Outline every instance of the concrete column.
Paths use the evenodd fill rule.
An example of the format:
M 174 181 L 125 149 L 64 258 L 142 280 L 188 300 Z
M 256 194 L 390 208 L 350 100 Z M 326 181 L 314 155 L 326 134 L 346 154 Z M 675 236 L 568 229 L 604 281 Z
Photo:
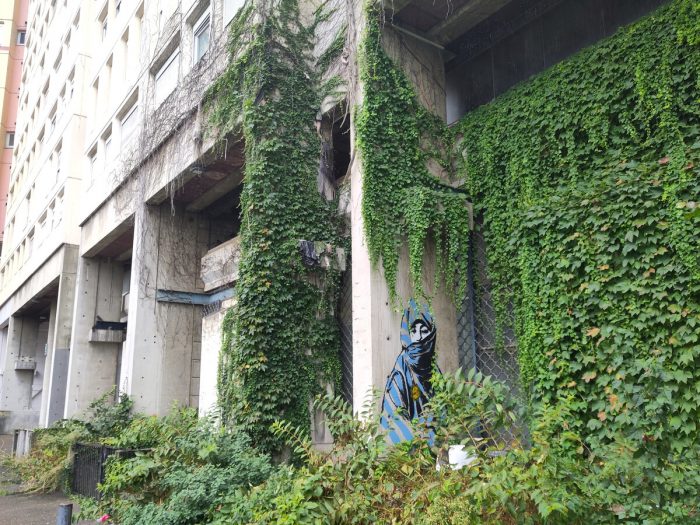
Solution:
M 121 314 L 122 279 L 124 271 L 122 263 L 81 257 L 78 264 L 77 283 L 75 289 L 76 296 L 70 340 L 70 354 L 66 400 L 64 413 L 66 417 L 73 417 L 84 411 L 91 402 L 110 390 L 115 386 L 117 370 L 117 355 L 121 345 L 114 343 L 90 343 L 89 338 L 90 330 L 94 326 L 97 315 L 106 321 L 119 321 Z M 56 345 L 63 344 L 61 340 L 57 340 Z
M 46 378 L 44 382 L 44 398 L 40 420 L 40 424 L 45 427 L 64 417 L 66 398 L 70 349 L 76 293 L 77 267 L 78 249 L 66 249 L 64 253 L 63 269 L 59 279 L 59 286 L 57 298 L 52 309 L 47 347 Z
M 50 309 L 48 329 L 47 339 L 48 351 L 46 355 L 45 368 L 48 372 L 44 374 L 42 388 L 44 393 L 49 393 L 51 386 L 51 372 L 53 365 L 53 358 L 54 354 L 50 343 L 54 340 L 56 318 L 57 303 L 55 299 L 51 304 Z M 48 427 L 48 401 L 51 396 L 50 395 L 43 395 L 43 401 L 40 408 L 39 423 L 41 427 Z
M 189 404 L 191 393 L 195 392 L 193 380 L 199 378 L 199 361 L 196 348 L 201 340 L 201 307 L 189 304 L 158 302 L 155 295 L 158 289 L 186 292 L 201 292 L 203 288 L 199 275 L 201 255 L 198 245 L 198 217 L 179 209 L 174 209 L 167 203 L 160 206 L 143 206 L 137 212 L 136 217 L 129 304 L 129 317 L 126 342 L 122 359 L 122 385 L 135 402 L 135 410 L 151 414 L 165 415 L 174 402 L 184 405 Z
M 413 286 L 409 277 L 407 248 L 400 257 L 397 279 L 398 306 L 390 304 L 389 290 L 379 261 L 377 267 L 372 267 L 369 256 L 362 213 L 363 179 L 362 157 L 357 147 L 356 131 L 353 124 L 351 131 L 352 164 L 351 169 L 351 244 L 352 276 L 353 378 L 353 399 L 355 412 L 361 408 L 373 390 L 383 392 L 387 378 L 401 349 L 400 332 L 402 312 L 413 295 Z M 432 246 L 428 243 L 424 265 L 423 287 L 427 294 L 433 295 L 432 307 L 437 329 L 436 353 L 438 364 L 443 371 L 455 370 L 459 364 L 456 335 L 456 307 L 444 293 L 435 293 L 434 286 L 435 256 Z M 432 110 L 444 117 L 444 90 L 440 93 L 440 86 L 431 86 L 429 80 L 421 81 L 420 98 Z M 425 77 L 424 72 L 417 69 L 415 76 L 412 68 L 402 63 L 403 68 L 414 83 Z M 356 10 L 356 34 L 360 39 L 365 25 L 364 14 Z M 357 81 L 353 102 L 360 105 L 364 97 L 362 83 Z M 392 41 L 389 52 L 395 54 L 399 52 Z M 432 94 L 431 102 L 423 97 L 428 91 Z
M 7 434 L 18 428 L 34 428 L 38 425 L 39 407 L 32 400 L 33 387 L 36 370 L 43 370 L 44 357 L 42 352 L 37 356 L 37 343 L 38 323 L 35 319 L 11 316 L 9 320 L 6 352 L 4 353 L 5 361 L 2 365 L 4 372 L 0 395 L 0 434 Z M 34 359 L 35 369 L 22 369 L 16 370 L 15 363 Z

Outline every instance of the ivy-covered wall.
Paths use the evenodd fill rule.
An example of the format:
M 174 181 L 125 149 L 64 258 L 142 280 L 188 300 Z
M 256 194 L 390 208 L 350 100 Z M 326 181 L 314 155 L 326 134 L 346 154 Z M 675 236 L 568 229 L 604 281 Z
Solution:
M 381 264 L 391 293 L 396 290 L 401 248 L 407 243 L 411 283 L 417 297 L 431 299 L 423 286 L 423 268 L 427 240 L 435 241 L 437 257 L 433 295 L 441 288 L 455 299 L 462 297 L 466 282 L 466 256 L 470 224 L 466 195 L 450 186 L 452 171 L 452 136 L 441 119 L 427 110 L 418 100 L 414 86 L 383 49 L 382 14 L 378 3 L 368 0 L 366 4 L 367 27 L 359 49 L 359 71 L 365 97 L 356 113 L 357 146 L 362 158 L 362 212 L 370 258 L 375 266 Z
M 362 215 L 369 254 L 375 267 L 381 265 L 390 290 L 395 290 L 401 251 L 407 245 L 411 280 L 417 297 L 425 296 L 423 276 L 426 248 L 433 242 L 438 262 L 437 281 L 457 300 L 463 298 L 469 230 L 468 198 L 482 216 L 496 309 L 503 321 L 511 304 L 515 308 L 523 385 L 533 398 L 553 402 L 570 398 L 577 415 L 573 423 L 587 429 L 593 439 L 609 439 L 622 430 L 649 447 L 683 447 L 695 442 L 700 405 L 696 325 L 700 322 L 697 226 L 700 68 L 700 10 L 692 0 L 677 0 L 654 14 L 516 88 L 448 128 L 418 102 L 413 86 L 382 48 L 382 19 L 376 2 L 366 2 L 366 27 L 358 53 L 363 99 L 355 113 L 356 146 L 362 163 Z M 325 90 L 311 52 L 315 24 L 302 24 L 296 0 L 281 0 L 239 19 L 232 38 L 232 64 L 211 92 L 212 122 L 219 131 L 241 126 L 246 146 L 245 188 L 242 199 L 242 253 L 237 306 L 227 315 L 219 378 L 219 401 L 225 417 L 250 432 L 257 443 L 273 450 L 268 425 L 279 418 L 308 427 L 308 399 L 324 380 L 337 380 L 337 334 L 330 314 L 337 289 L 336 275 L 320 281 L 300 265 L 298 239 L 338 241 L 333 209 L 319 197 L 316 182 L 320 145 L 314 124 Z
M 321 148 L 314 122 L 326 89 L 321 84 L 312 54 L 315 25 L 325 16 L 321 9 L 314 20 L 304 23 L 297 0 L 251 1 L 233 25 L 231 40 L 231 64 L 209 93 L 211 124 L 220 135 L 232 130 L 242 132 L 246 158 L 242 197 L 241 250 L 236 305 L 228 311 L 224 323 L 218 382 L 218 401 L 225 421 L 248 432 L 257 446 L 271 452 L 279 447 L 270 434 L 270 425 L 280 418 L 304 429 L 310 426 L 309 401 L 325 382 L 338 381 L 338 336 L 333 312 L 338 284 L 338 272 L 310 272 L 302 263 L 299 240 L 339 242 L 333 208 L 317 191 L 317 174 Z
M 677 0 L 649 16 L 501 96 L 492 103 L 467 115 L 457 126 L 459 168 L 478 213 L 482 214 L 493 291 L 502 320 L 510 302 L 515 306 L 522 383 L 535 399 L 553 402 L 570 399 L 576 411 L 576 422 L 589 432 L 592 439 L 610 439 L 621 430 L 636 439 L 641 446 L 679 449 L 697 443 L 700 412 L 700 345 L 697 338 L 700 321 L 700 279 L 697 203 L 700 191 L 700 4 L 691 0 Z

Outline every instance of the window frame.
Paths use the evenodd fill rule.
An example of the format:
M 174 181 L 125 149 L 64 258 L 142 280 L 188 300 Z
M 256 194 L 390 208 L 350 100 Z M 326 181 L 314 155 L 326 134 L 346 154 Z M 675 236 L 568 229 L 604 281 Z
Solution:
M 177 87 L 179 82 L 180 50 L 179 45 L 176 45 L 172 52 L 159 68 L 154 75 L 154 90 L 155 106 L 158 107 L 164 102 Z M 177 61 L 176 81 L 170 90 L 166 93 L 159 94 L 158 85 L 161 78 L 163 78 L 175 61 Z
M 120 132 L 120 142 L 122 146 L 128 142 L 134 135 L 138 126 L 138 116 L 137 114 L 139 109 L 138 98 L 137 98 L 129 109 L 125 111 L 119 120 Z M 129 122 L 130 126 L 128 134 L 124 134 L 124 123 L 129 121 L 129 119 L 136 119 L 132 122 Z
M 212 34 L 211 11 L 210 7 L 208 7 L 199 18 L 192 27 L 193 27 L 193 51 L 192 55 L 193 59 L 193 65 L 199 62 L 209 50 L 211 43 Z M 198 38 L 206 31 L 208 31 L 208 35 L 206 49 L 200 53 L 200 44 Z

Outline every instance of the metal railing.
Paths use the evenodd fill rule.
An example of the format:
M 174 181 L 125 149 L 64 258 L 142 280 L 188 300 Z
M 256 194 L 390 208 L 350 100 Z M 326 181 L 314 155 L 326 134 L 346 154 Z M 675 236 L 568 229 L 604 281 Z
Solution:
M 100 499 L 99 485 L 105 481 L 105 469 L 108 458 L 115 456 L 126 459 L 135 456 L 136 450 L 114 448 L 103 445 L 96 444 L 76 443 L 73 447 L 73 458 L 71 476 L 71 489 L 73 493 L 96 499 Z

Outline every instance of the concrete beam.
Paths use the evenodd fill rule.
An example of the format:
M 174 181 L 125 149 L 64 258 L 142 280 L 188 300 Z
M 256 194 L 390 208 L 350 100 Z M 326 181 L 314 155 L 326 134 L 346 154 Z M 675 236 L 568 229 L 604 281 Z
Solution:
M 510 2 L 512 0 L 473 0 L 463 6 L 456 12 L 440 23 L 430 29 L 428 36 L 434 38 L 436 42 L 446 45 L 477 25 Z
M 410 0 L 385 0 L 385 11 L 391 16 L 398 13 L 412 1 Z
M 236 188 L 236 187 L 242 183 L 244 175 L 242 170 L 240 170 L 235 173 L 229 174 L 220 182 L 215 186 L 193 201 L 187 206 L 186 211 L 191 212 L 201 211 L 202 210 Z
M 156 301 L 166 303 L 170 303 L 194 305 L 207 305 L 232 298 L 235 294 L 235 289 L 231 287 L 212 294 L 205 293 L 185 292 L 169 290 L 164 290 L 160 289 L 156 290 Z

